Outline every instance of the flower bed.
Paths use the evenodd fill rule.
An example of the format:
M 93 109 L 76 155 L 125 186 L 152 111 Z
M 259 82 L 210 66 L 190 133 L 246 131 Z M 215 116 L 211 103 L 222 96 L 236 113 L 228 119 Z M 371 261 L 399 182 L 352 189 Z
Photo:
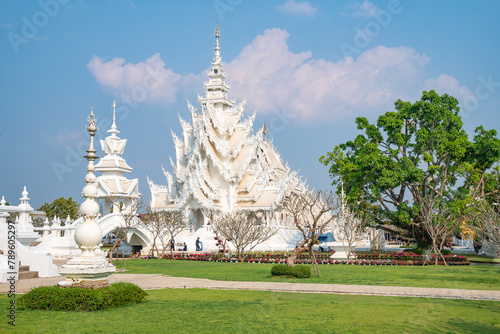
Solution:
M 412 252 L 396 252 L 394 253 L 355 253 L 357 260 L 361 260 L 366 261 L 370 260 L 381 261 L 388 261 L 411 262 L 410 266 L 411 265 L 423 263 L 427 260 L 427 262 L 432 262 L 429 264 L 434 264 L 437 255 L 433 254 L 428 256 L 416 254 Z M 443 255 L 444 258 L 448 265 L 470 265 L 470 263 L 465 256 L 455 255 Z M 439 265 L 444 265 L 441 256 L 437 256 L 439 257 L 438 261 Z
M 324 252 L 320 253 L 315 253 L 317 264 L 327 264 L 332 265 L 337 264 L 370 265 L 378 266 L 382 265 L 401 266 L 418 266 L 435 264 L 435 256 L 431 256 L 427 262 L 425 260 L 425 255 L 419 255 L 412 252 L 380 253 L 356 253 L 356 259 L 352 260 L 337 260 L 331 259 L 332 252 Z M 178 260 L 193 261 L 224 262 L 237 262 L 237 258 L 228 253 L 172 253 L 167 253 L 161 258 Z M 276 264 L 285 263 L 292 252 L 253 252 L 248 254 L 244 262 L 253 263 L 269 263 Z M 471 265 L 465 256 L 451 255 L 444 256 L 448 265 Z M 312 264 L 313 262 L 308 253 L 300 253 L 295 262 L 297 264 Z M 439 260 L 438 265 L 444 265 L 443 261 Z M 140 257 L 146 259 L 149 257 Z

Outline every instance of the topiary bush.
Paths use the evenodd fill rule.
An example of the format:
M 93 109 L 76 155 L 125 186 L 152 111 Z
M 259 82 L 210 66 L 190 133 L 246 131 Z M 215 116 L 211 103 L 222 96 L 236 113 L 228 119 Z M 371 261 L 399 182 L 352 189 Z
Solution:
M 277 264 L 272 267 L 271 271 L 271 275 L 274 276 L 285 276 L 299 278 L 309 278 L 311 275 L 311 269 L 309 266 L 301 265 L 289 266 L 285 264 Z
M 115 307 L 132 303 L 139 303 L 145 299 L 147 293 L 136 285 L 129 283 L 116 283 L 100 289 L 92 289 L 79 287 L 63 288 L 56 286 L 35 288 L 18 299 L 18 304 L 20 309 L 34 309 L 47 310 L 70 311 L 94 311 L 101 310 L 106 308 Z

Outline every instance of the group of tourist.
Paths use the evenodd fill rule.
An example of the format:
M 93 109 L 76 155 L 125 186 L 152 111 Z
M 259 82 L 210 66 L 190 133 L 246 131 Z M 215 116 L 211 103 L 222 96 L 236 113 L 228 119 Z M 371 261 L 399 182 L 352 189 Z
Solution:
M 196 240 L 195 244 L 196 248 L 196 251 L 202 251 L 203 249 L 203 245 L 200 239 L 200 237 L 199 236 Z M 171 251 L 175 251 L 175 240 L 173 237 L 170 241 L 170 249 Z M 187 251 L 187 245 L 184 241 L 182 248 L 183 249 L 178 249 L 181 251 Z
M 175 241 L 173 237 L 170 241 L 170 247 L 171 251 L 175 251 Z M 187 246 L 185 242 L 184 241 L 181 251 L 187 251 Z

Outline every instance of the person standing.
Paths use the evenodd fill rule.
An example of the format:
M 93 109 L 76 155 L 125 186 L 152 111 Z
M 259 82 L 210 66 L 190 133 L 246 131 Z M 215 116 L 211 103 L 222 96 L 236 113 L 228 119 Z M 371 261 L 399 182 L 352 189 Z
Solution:
M 170 242 L 172 252 L 173 251 L 175 251 L 175 240 L 172 238 Z
M 195 244 L 196 246 L 196 251 L 200 251 L 201 250 L 200 247 L 201 240 L 200 242 L 200 238 L 199 236 L 196 240 Z

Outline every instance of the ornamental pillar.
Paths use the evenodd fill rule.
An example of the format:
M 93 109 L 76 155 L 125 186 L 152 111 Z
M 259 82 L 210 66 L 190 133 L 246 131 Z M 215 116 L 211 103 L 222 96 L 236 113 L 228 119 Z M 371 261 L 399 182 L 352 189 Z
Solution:
M 76 284 L 92 287 L 97 287 L 107 285 L 107 277 L 111 274 L 116 271 L 115 267 L 107 261 L 102 252 L 97 252 L 103 236 L 102 228 L 97 224 L 96 219 L 99 213 L 99 208 L 97 196 L 98 192 L 96 181 L 94 161 L 98 158 L 94 146 L 94 135 L 98 130 L 97 121 L 91 108 L 91 113 L 88 119 L 88 124 L 86 128 L 90 135 L 90 144 L 85 157 L 88 161 L 87 170 L 87 174 L 85 178 L 86 185 L 83 189 L 82 194 L 85 200 L 80 207 L 80 211 L 85 220 L 76 229 L 74 238 L 82 253 L 81 255 L 72 259 L 62 266 L 59 271 L 61 275 L 67 277 L 66 281 L 59 282 L 59 286 L 66 286 Z

